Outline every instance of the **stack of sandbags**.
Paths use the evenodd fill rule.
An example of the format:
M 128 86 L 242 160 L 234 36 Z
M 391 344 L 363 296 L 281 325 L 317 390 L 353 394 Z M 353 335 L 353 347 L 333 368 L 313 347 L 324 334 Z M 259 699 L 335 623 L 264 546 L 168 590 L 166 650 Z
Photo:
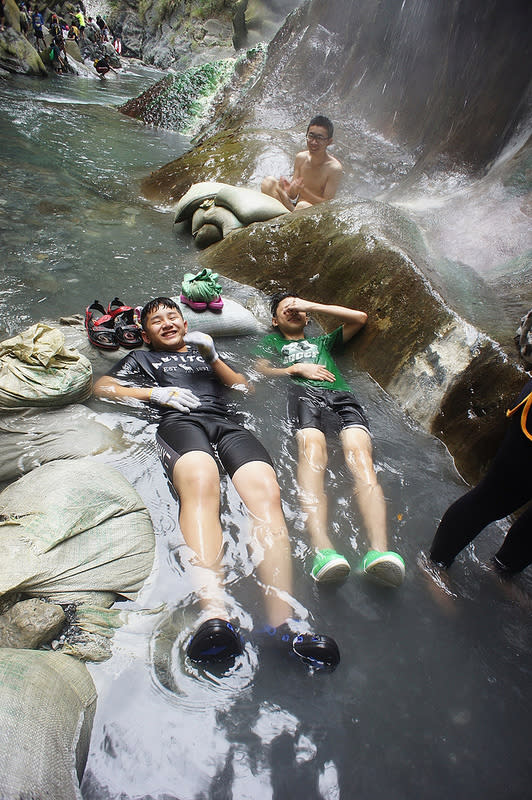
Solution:
M 232 231 L 237 230 L 254 222 L 265 221 L 289 212 L 281 202 L 274 198 L 252 189 L 215 182 L 201 182 L 192 185 L 176 206 L 174 223 L 180 223 L 190 219 L 192 232 L 196 245 L 202 249 L 225 237 Z

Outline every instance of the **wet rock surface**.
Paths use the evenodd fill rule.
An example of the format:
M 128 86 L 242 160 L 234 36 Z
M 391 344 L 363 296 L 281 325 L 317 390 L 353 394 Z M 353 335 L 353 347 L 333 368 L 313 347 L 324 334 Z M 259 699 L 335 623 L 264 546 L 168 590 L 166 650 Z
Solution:
M 31 598 L 16 603 L 0 616 L 0 647 L 31 649 L 38 649 L 41 645 L 51 642 L 59 633 L 67 620 L 65 613 L 60 605 L 45 602 L 37 598 Z
M 39 75 L 43 76 L 47 74 L 47 70 L 40 56 L 31 44 L 14 27 L 7 27 L 4 31 L 0 33 L 0 67 L 8 73 L 13 73 L 29 75 Z

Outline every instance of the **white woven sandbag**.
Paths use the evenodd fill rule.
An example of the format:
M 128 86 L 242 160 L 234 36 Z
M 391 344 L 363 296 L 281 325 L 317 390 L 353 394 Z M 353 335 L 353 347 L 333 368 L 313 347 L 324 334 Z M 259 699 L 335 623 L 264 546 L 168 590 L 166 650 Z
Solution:
M 179 305 L 184 318 L 187 322 L 190 331 L 197 330 L 209 334 L 214 337 L 250 335 L 264 332 L 265 328 L 255 315 L 241 304 L 225 297 L 222 292 L 222 297 L 224 304 L 222 311 L 215 313 L 207 309 L 201 312 L 195 311 L 181 301 L 179 297 L 173 298 Z
M 254 189 L 225 185 L 216 193 L 215 204 L 230 209 L 243 224 L 247 225 L 257 221 L 265 221 L 290 212 L 279 200 Z
M 187 192 L 180 199 L 175 208 L 175 214 L 174 223 L 178 223 L 192 217 L 193 214 L 205 200 L 213 198 L 219 190 L 228 184 L 218 182 L 199 182 L 191 185 Z
M 82 800 L 79 786 L 87 758 L 97 696 L 93 681 L 85 665 L 70 656 L 47 651 L 5 649 L 0 649 L 0 799 L 5 800 L 19 800 L 23 798 L 35 798 L 39 800 Z
M 99 415 L 82 405 L 74 404 L 63 408 L 45 409 L 32 408 L 7 411 L 0 415 L 0 481 L 8 481 L 20 476 L 45 463 L 60 459 L 79 458 L 104 452 L 109 449 L 122 449 L 125 445 L 122 433 L 111 429 L 99 421 Z
M 0 492 L 0 549 L 3 555 L 0 565 L 0 595 L 12 591 L 59 600 L 62 593 L 78 594 L 81 603 L 85 592 L 111 592 L 134 600 L 152 568 L 155 542 L 153 528 L 149 514 L 137 492 L 118 471 L 93 459 L 81 459 L 72 461 L 54 461 L 37 468 Z
M 0 407 L 6 408 L 60 406 L 82 401 L 91 395 L 92 388 L 92 368 L 89 360 L 75 350 L 66 348 L 63 335 L 60 331 L 42 323 L 37 323 L 14 337 L 0 343 Z

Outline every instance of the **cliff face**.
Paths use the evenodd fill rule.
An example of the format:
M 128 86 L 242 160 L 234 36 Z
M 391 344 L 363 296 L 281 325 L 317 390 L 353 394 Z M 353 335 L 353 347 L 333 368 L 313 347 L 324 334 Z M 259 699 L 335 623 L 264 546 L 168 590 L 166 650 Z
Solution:
M 286 14 L 298 5 L 298 0 L 211 0 L 205 3 L 194 0 L 145 0 L 141 3 L 136 0 L 122 0 L 115 4 L 108 16 L 110 27 L 121 35 L 125 55 L 133 56 L 162 69 L 168 68 L 181 69 L 233 56 L 237 50 L 271 39 L 281 25 Z
M 171 68 L 179 70 L 233 57 L 240 50 L 271 39 L 282 24 L 286 14 L 298 6 L 298 0 L 117 0 L 104 15 L 112 33 L 121 35 L 123 56 L 140 59 L 161 69 Z M 5 32 L 0 32 L 0 69 L 25 74 L 47 74 L 47 70 L 33 46 L 34 41 L 30 31 L 29 41 L 20 33 L 19 10 L 15 0 L 5 0 L 5 10 L 8 26 Z M 43 15 L 45 24 L 53 11 L 69 24 L 79 5 L 85 9 L 84 3 L 67 0 L 49 0 L 35 5 Z
M 356 4 L 350 0 L 308 1 L 293 14 L 271 43 L 267 67 L 241 111 L 242 119 L 264 128 L 273 120 L 276 127 L 286 130 L 314 113 L 317 106 L 327 109 L 338 128 L 352 129 L 354 121 L 361 118 L 388 138 L 402 143 L 417 154 L 420 168 L 438 162 L 463 163 L 466 167 L 481 170 L 490 163 L 530 111 L 530 73 L 523 65 L 530 62 L 532 47 L 530 36 L 530 6 L 527 0 L 515 0 L 510 7 L 501 0 L 475 0 L 438 4 L 425 0 L 398 3 L 394 0 L 357 0 Z

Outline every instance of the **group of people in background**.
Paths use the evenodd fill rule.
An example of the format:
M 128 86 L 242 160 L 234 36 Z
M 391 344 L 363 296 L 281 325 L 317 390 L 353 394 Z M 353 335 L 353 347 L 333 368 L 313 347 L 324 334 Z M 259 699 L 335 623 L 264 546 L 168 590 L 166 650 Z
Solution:
M 44 36 L 46 26 L 52 38 L 52 42 L 50 46 L 50 57 L 56 68 L 62 69 L 68 64 L 64 44 L 64 39 L 72 39 L 79 44 L 86 38 L 96 44 L 111 43 L 118 55 L 122 53 L 122 44 L 119 34 L 113 36 L 105 19 L 99 13 L 94 21 L 92 16 L 85 17 L 82 7 L 78 6 L 76 11 L 67 22 L 66 18 L 60 20 L 54 11 L 46 22 L 46 11 L 37 6 L 32 6 L 31 2 L 21 2 L 19 6 L 20 31 L 28 40 L 33 34 L 34 45 L 38 53 L 43 52 L 47 47 Z M 0 15 L 1 30 L 4 30 L 4 4 L 2 0 Z

